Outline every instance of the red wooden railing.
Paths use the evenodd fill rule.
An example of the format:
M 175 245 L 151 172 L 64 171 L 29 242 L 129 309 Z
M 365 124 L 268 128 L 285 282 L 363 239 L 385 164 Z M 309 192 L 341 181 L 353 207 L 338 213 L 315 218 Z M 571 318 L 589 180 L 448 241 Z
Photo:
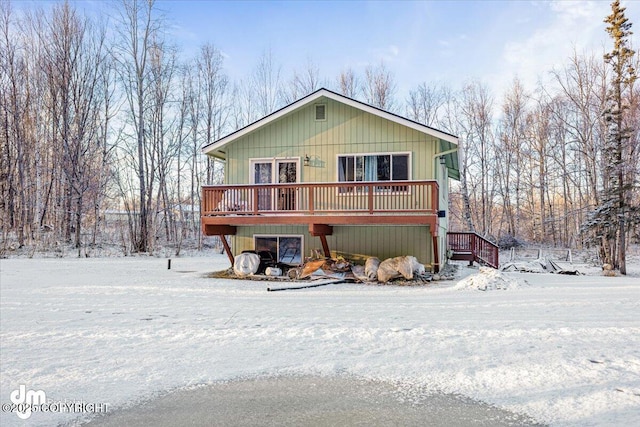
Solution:
M 452 252 L 451 259 L 456 260 L 463 260 L 474 261 L 485 264 L 497 269 L 499 265 L 499 250 L 498 246 L 474 232 L 447 232 L 448 249 Z
M 202 186 L 201 216 L 246 215 L 286 215 L 297 214 L 301 215 L 368 214 L 399 214 L 411 215 L 438 214 L 438 186 L 437 181 L 399 181 L 344 183 L 305 183 L 283 184 L 228 185 Z

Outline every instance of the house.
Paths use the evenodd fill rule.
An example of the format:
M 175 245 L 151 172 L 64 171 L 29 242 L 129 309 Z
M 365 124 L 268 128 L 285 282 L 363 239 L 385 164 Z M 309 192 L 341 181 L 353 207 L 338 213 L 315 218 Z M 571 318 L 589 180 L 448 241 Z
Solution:
M 446 260 L 448 217 L 448 179 L 459 179 L 457 137 L 325 89 L 321 89 L 203 148 L 203 153 L 225 162 L 225 185 L 203 186 L 201 217 L 204 235 L 231 236 L 231 245 L 222 239 L 232 265 L 234 256 L 246 250 L 269 251 L 280 263 L 300 264 L 313 250 L 322 248 L 325 256 L 342 255 L 356 260 L 376 255 L 380 259 L 411 254 L 436 272 Z

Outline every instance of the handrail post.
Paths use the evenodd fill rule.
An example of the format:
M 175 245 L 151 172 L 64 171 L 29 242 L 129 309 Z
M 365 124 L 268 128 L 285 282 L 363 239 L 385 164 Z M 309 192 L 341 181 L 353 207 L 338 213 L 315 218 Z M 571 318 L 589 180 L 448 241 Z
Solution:
M 253 190 L 253 212 L 256 216 L 258 213 L 258 209 L 259 199 L 258 195 L 259 195 L 258 187 L 254 187 Z
M 439 209 L 439 199 L 438 188 L 437 183 L 431 183 L 430 187 L 431 187 L 432 208 L 432 212 L 437 213 Z

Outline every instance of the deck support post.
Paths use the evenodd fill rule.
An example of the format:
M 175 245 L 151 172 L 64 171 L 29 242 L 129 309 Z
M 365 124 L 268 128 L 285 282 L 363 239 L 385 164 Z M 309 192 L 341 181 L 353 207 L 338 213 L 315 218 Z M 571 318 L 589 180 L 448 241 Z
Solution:
M 433 256 L 434 260 L 433 267 L 433 271 L 434 273 L 438 273 L 440 269 L 439 249 L 438 246 L 438 237 L 437 235 L 433 235 L 432 239 L 433 243 Z
M 222 225 L 202 224 L 204 233 L 207 236 L 212 236 L 217 235 L 220 239 L 226 253 L 230 261 L 232 268 L 234 264 L 234 257 L 231 250 L 230 246 L 226 239 L 226 235 L 235 235 L 237 232 L 237 227 L 229 225 Z
M 232 268 L 234 265 L 234 257 L 231 251 L 231 249 L 226 239 L 226 235 L 219 235 L 225 251 L 230 261 Z
M 326 234 L 325 236 L 324 234 L 319 236 L 323 247 L 324 254 L 326 258 L 330 258 L 331 256 L 328 244 L 326 238 Z
M 309 232 L 312 236 L 316 237 L 320 237 L 321 242 L 323 247 L 323 250 L 325 257 L 330 258 L 330 251 L 326 237 L 328 235 L 332 235 L 333 231 L 333 227 L 325 224 L 309 224 Z

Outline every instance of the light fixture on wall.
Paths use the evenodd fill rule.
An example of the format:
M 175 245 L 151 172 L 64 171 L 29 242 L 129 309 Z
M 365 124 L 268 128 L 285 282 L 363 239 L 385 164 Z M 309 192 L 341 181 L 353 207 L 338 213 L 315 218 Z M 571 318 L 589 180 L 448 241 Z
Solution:
M 446 160 L 445 156 L 440 156 L 439 161 L 441 165 L 446 165 Z
M 306 154 L 305 154 L 303 162 L 304 166 L 309 166 L 310 164 L 310 160 L 311 160 L 309 156 Z

